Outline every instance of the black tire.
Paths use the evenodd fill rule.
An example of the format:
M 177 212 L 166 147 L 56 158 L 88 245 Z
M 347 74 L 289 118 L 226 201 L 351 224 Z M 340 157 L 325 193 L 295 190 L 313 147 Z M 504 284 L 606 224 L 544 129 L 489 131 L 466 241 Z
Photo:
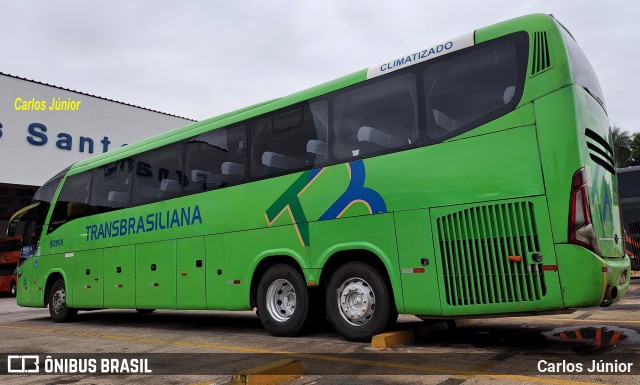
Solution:
M 394 327 L 396 325 L 399 314 L 398 313 L 394 303 L 389 304 L 391 309 L 390 308 L 389 316 L 385 330 L 386 329 L 390 329 Z
M 136 309 L 136 311 L 140 314 L 148 314 L 153 312 L 157 309 Z
M 268 269 L 259 282 L 256 295 L 257 313 L 265 329 L 270 333 L 276 336 L 294 336 L 300 333 L 306 326 L 309 310 L 309 296 L 305 281 L 299 272 L 291 266 L 286 264 L 277 264 Z M 293 297 L 296 301 L 291 303 Z
M 12 281 L 10 284 L 10 294 L 12 297 L 16 297 L 17 293 L 17 287 L 16 282 Z
M 65 283 L 63 279 L 58 279 L 53 285 L 50 291 L 48 302 L 50 315 L 53 321 L 58 323 L 71 321 L 77 314 L 77 309 L 70 308 L 66 306 L 66 298 Z
M 369 341 L 373 335 L 383 332 L 391 322 L 395 321 L 397 316 L 392 305 L 388 287 L 380 273 L 370 265 L 358 262 L 350 262 L 340 267 L 331 277 L 327 289 L 327 309 L 330 321 L 334 328 L 346 339 L 352 341 Z M 345 302 L 341 303 L 344 296 Z

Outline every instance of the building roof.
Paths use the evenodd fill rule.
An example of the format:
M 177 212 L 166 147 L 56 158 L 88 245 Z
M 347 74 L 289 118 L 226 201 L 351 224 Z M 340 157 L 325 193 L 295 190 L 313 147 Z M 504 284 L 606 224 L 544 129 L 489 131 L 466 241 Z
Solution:
M 46 83 L 13 75 L 2 72 L 0 72 L 0 75 L 6 76 L 12 78 L 21 80 L 58 89 L 76 93 L 96 98 L 103 100 L 112 102 L 128 106 L 166 115 L 196 122 L 196 120 L 164 112 L 143 107 L 128 103 L 91 94 L 74 90 L 67 88 Z

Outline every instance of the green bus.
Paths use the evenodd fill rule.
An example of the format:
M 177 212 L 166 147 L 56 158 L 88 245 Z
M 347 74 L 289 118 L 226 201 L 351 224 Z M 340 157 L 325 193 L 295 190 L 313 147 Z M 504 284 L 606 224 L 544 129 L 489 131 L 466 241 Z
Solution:
M 569 32 L 551 16 L 539 14 L 509 20 L 360 71 L 301 92 L 212 118 L 75 163 L 44 184 L 24 218 L 34 235 L 24 247 L 34 253 L 20 268 L 18 305 L 48 308 L 54 321 L 66 321 L 82 309 L 197 309 L 256 310 L 261 322 L 271 334 L 292 337 L 328 317 L 334 328 L 348 340 L 364 340 L 388 328 L 400 313 L 417 315 L 423 319 L 546 312 L 616 303 L 629 287 L 630 261 L 625 254 L 608 119 L 601 89 L 590 64 Z

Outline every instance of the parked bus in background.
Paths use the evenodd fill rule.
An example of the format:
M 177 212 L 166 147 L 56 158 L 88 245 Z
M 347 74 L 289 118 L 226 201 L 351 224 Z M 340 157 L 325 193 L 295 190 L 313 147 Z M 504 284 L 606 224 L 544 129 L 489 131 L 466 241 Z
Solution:
M 349 340 L 364 340 L 394 324 L 398 313 L 416 314 L 423 319 L 541 312 L 613 304 L 628 290 L 629 261 L 624 252 L 615 172 L 604 98 L 593 69 L 569 32 L 549 15 L 531 15 L 503 22 L 369 68 L 298 93 L 206 120 L 78 162 L 51 179 L 36 193 L 29 217 L 34 223 L 34 255 L 19 268 L 18 305 L 48 308 L 54 321 L 67 321 L 80 309 L 105 308 L 246 310 L 256 308 L 263 326 L 274 335 L 291 336 L 328 317 L 335 329 Z
M 626 232 L 626 252 L 631 260 L 631 269 L 637 272 L 640 271 L 640 166 L 632 166 L 634 167 L 621 168 L 617 169 L 621 204 L 624 223 L 624 228 Z
M 0 293 L 9 293 L 13 296 L 16 296 L 17 290 L 17 281 L 16 271 L 21 253 L 21 236 L 8 238 L 0 238 Z

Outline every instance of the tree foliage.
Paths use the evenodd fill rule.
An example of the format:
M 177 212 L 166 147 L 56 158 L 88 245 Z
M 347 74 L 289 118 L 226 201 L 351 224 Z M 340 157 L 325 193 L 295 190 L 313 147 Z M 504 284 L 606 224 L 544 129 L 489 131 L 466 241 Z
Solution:
M 640 165 L 640 133 L 635 133 L 631 134 L 627 131 L 623 131 L 620 127 L 613 127 L 611 130 L 611 136 L 614 148 L 616 167 L 627 167 Z

